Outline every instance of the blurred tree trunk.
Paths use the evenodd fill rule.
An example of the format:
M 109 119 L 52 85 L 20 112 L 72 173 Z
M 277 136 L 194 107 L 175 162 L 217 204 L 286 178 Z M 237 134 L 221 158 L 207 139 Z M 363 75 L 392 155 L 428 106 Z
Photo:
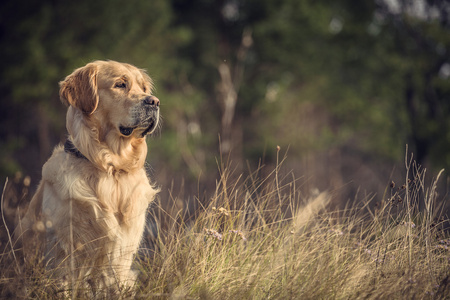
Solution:
M 222 112 L 221 125 L 220 150 L 222 154 L 227 155 L 231 151 L 233 143 L 232 137 L 232 133 L 233 121 L 235 112 L 236 104 L 238 97 L 235 85 L 233 82 L 229 65 L 225 63 L 219 63 L 218 69 L 220 76 L 221 80 L 219 88 L 220 97 L 219 102 L 221 105 Z
M 244 29 L 242 36 L 241 44 L 238 50 L 236 62 L 233 69 L 233 74 L 229 63 L 221 62 L 218 67 L 218 71 L 221 79 L 218 89 L 219 93 L 219 103 L 222 110 L 220 144 L 220 151 L 224 158 L 228 158 L 239 166 L 243 160 L 242 145 L 242 138 L 243 134 L 241 126 L 241 122 L 237 121 L 235 117 L 236 106 L 238 99 L 239 90 L 243 81 L 244 69 L 245 60 L 249 49 L 253 43 L 251 29 Z M 240 172 L 241 170 L 236 170 Z
M 424 160 L 428 153 L 428 142 L 426 138 L 422 137 L 419 133 L 421 124 L 420 120 L 419 113 L 415 104 L 414 100 L 415 94 L 415 90 L 414 85 L 411 79 L 412 75 L 408 73 L 406 80 L 405 96 L 406 104 L 406 108 L 408 113 L 410 125 L 411 126 L 410 141 L 415 154 L 415 160 L 421 165 L 423 164 Z

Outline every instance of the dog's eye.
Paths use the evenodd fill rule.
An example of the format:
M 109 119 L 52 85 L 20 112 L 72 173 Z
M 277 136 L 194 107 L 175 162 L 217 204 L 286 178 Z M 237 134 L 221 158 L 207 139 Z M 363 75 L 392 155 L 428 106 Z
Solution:
M 125 88 L 127 87 L 125 82 L 117 82 L 116 84 L 115 82 L 114 88 L 126 89 Z

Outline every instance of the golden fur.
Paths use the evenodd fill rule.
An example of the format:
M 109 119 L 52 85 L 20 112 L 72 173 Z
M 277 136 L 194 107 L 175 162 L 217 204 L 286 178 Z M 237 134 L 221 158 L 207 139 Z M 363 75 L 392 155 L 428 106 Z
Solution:
M 137 250 L 144 230 L 146 209 L 158 191 L 151 185 L 144 169 L 144 164 L 147 153 L 146 135 L 152 133 L 158 125 L 159 115 L 159 100 L 151 95 L 153 86 L 151 79 L 145 72 L 131 65 L 110 61 L 95 61 L 75 71 L 60 83 L 60 97 L 63 102 L 69 105 L 66 120 L 69 140 L 81 155 L 65 150 L 62 145 L 56 147 L 52 155 L 42 168 L 42 180 L 21 223 L 23 242 L 30 241 L 29 237 L 37 235 L 45 235 L 45 250 L 46 260 L 59 278 L 83 278 L 88 275 L 93 276 L 101 275 L 103 284 L 109 286 L 114 283 L 129 284 L 135 280 L 131 268 L 132 259 Z M 34 247 L 32 243 L 24 243 L 26 252 L 30 252 Z

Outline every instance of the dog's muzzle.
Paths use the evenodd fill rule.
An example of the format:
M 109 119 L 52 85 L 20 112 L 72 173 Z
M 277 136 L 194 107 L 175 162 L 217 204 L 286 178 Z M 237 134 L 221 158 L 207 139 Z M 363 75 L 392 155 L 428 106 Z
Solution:
M 158 98 L 154 96 L 148 96 L 142 99 L 138 108 L 134 113 L 135 117 L 136 124 L 132 126 L 119 126 L 119 130 L 123 136 L 130 136 L 134 130 L 138 129 L 142 129 L 143 131 L 141 135 L 143 137 L 148 134 L 150 134 L 156 129 L 159 119 L 159 108 L 160 102 Z

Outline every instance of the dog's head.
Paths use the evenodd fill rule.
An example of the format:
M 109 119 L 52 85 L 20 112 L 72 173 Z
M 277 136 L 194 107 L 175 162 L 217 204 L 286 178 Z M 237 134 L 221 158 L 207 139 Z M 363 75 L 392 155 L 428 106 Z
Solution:
M 84 118 L 92 120 L 99 126 L 99 133 L 104 136 L 112 134 L 127 138 L 141 138 L 153 132 L 157 127 L 159 120 L 159 99 L 152 95 L 153 84 L 151 79 L 146 72 L 131 65 L 112 61 L 95 61 L 77 69 L 60 83 L 60 95 L 61 101 L 77 109 Z

